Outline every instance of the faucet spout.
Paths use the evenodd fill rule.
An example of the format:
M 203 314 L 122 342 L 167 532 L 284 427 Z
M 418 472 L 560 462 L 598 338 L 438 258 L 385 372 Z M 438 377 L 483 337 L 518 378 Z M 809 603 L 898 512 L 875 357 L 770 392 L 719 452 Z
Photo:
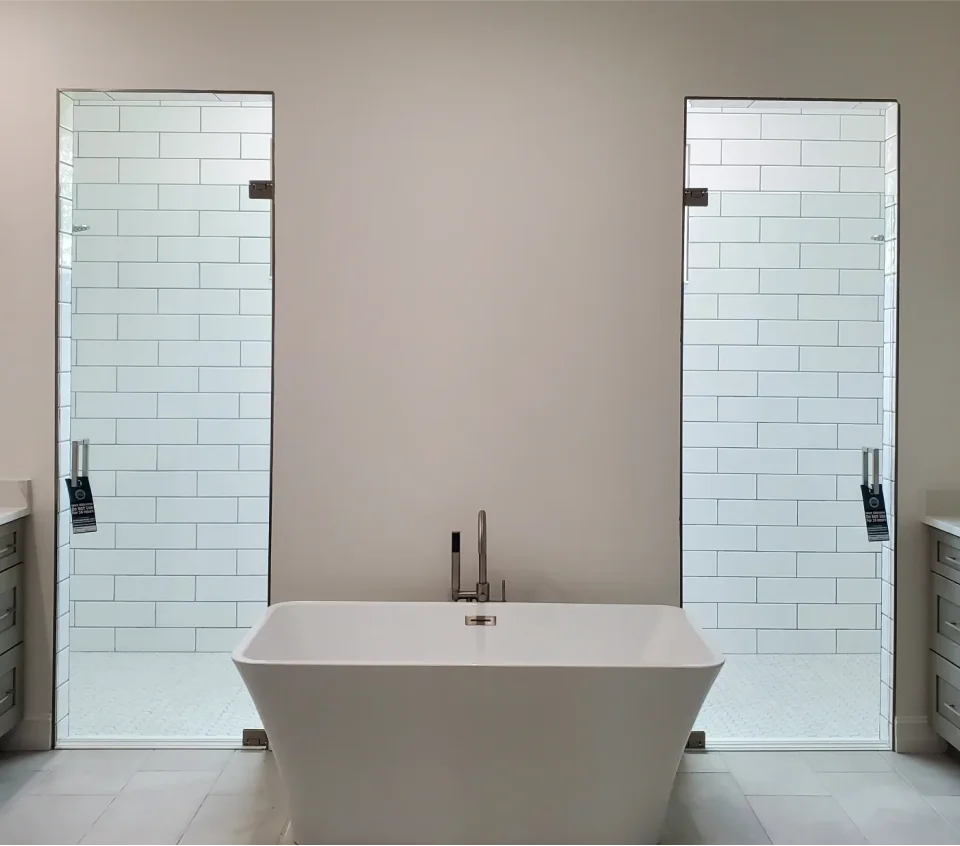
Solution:
M 486 514 L 485 510 L 480 510 L 478 514 L 478 555 L 479 559 L 478 574 L 478 582 L 476 588 L 477 601 L 481 602 L 489 600 L 490 594 L 489 585 L 487 575 L 487 549 L 486 526 Z
M 474 591 L 461 590 L 460 569 L 460 531 L 453 532 L 451 540 L 451 574 L 450 597 L 453 602 L 464 601 L 486 602 L 491 600 L 491 593 L 488 579 L 487 554 L 486 512 L 481 509 L 478 514 L 478 580 Z M 506 601 L 505 580 L 501 588 L 501 601 Z

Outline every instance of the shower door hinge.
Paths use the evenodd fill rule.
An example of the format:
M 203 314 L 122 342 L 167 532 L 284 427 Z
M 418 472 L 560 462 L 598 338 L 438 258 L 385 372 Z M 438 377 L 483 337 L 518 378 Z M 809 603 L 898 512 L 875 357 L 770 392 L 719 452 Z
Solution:
M 706 746 L 705 731 L 692 731 L 689 736 L 685 748 L 688 750 L 705 750 Z
M 271 180 L 250 180 L 248 192 L 249 199 L 262 200 L 274 200 L 275 183 Z
M 708 206 L 709 198 L 709 189 L 705 188 L 687 188 L 683 190 L 684 207 L 704 207 Z
M 267 734 L 265 729 L 244 729 L 242 732 L 242 747 L 253 747 L 265 749 L 269 747 Z

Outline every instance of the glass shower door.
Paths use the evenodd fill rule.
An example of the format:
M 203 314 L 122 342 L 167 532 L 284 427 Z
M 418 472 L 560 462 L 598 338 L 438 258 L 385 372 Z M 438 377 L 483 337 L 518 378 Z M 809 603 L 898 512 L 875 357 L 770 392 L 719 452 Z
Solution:
M 687 187 L 709 188 L 709 205 L 690 208 L 684 295 L 683 350 L 683 604 L 728 660 L 698 720 L 710 746 L 808 748 L 819 744 L 881 748 L 887 743 L 880 709 L 883 570 L 880 542 L 868 539 L 860 487 L 862 447 L 891 451 L 884 437 L 884 379 L 894 379 L 885 364 L 885 211 L 880 192 L 884 178 L 885 115 L 879 105 L 832 102 L 818 109 L 811 102 L 689 101 Z M 880 467 L 892 467 L 892 457 L 881 456 Z
M 243 729 L 259 727 L 257 714 L 228 655 L 265 608 L 268 596 L 272 332 L 272 201 L 251 194 L 250 180 L 272 180 L 272 97 L 260 94 L 76 92 L 71 104 L 74 122 L 70 440 L 89 442 L 88 476 L 97 517 L 97 531 L 70 535 L 69 718 L 58 741 L 101 739 L 129 742 L 207 740 L 239 745 Z

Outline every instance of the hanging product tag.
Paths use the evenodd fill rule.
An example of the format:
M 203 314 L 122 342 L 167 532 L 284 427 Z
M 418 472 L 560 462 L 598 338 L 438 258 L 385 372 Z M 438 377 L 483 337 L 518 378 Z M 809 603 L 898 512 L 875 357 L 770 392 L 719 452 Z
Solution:
M 72 528 L 74 534 L 81 533 L 96 532 L 97 530 L 94 501 L 88 476 L 78 476 L 75 485 L 69 477 L 65 480 L 69 498 Z
M 875 491 L 870 486 L 861 484 L 861 491 L 864 509 L 868 541 L 872 542 L 883 541 L 889 541 L 890 537 L 882 485 L 877 485 Z

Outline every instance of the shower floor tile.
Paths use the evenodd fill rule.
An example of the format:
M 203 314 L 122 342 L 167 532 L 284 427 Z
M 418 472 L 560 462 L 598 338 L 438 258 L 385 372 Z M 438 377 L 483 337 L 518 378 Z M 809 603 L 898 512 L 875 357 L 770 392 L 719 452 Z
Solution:
M 240 742 L 243 729 L 261 726 L 257 712 L 228 653 L 113 653 L 71 652 L 70 658 L 69 701 L 69 738 L 162 739 L 220 739 Z
M 731 741 L 827 741 L 834 740 L 879 741 L 880 687 L 880 656 L 855 654 L 799 655 L 729 655 L 700 713 L 695 728 L 706 732 L 708 745 L 716 740 Z
M 70 656 L 70 738 L 165 739 L 224 739 L 239 742 L 243 729 L 260 726 L 259 718 L 228 653 L 99 653 L 73 652 Z M 708 741 L 879 740 L 880 662 L 879 655 L 730 655 L 699 715 L 695 728 L 707 732 Z

